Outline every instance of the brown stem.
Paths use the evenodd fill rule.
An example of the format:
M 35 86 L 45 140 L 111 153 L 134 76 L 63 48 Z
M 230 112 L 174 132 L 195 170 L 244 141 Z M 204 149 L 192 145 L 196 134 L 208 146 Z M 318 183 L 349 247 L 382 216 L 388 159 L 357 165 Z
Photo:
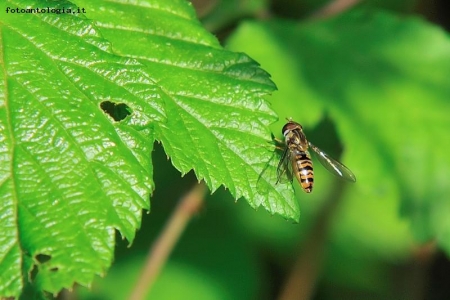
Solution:
M 341 181 L 335 181 L 335 187 L 331 189 L 331 193 L 318 215 L 317 219 L 304 243 L 303 249 L 300 253 L 286 282 L 277 300 L 303 300 L 310 299 L 314 292 L 316 283 L 322 268 L 323 258 L 326 240 L 327 240 L 330 223 L 342 199 L 343 185 Z
M 335 1 L 331 1 L 316 12 L 313 14 L 312 18 L 317 19 L 322 19 L 331 17 L 349 9 L 359 3 L 362 0 L 333 0 Z
M 413 247 L 412 252 L 412 260 L 404 266 L 404 273 L 402 277 L 403 281 L 399 280 L 398 286 L 402 287 L 400 291 L 404 299 L 416 300 L 425 299 L 427 298 L 426 292 L 427 284 L 429 281 L 430 271 L 431 265 L 436 256 L 438 250 L 436 241 L 431 241 L 425 244 Z
M 193 187 L 189 193 L 182 198 L 176 208 L 168 222 L 158 238 L 154 243 L 146 258 L 146 262 L 142 270 L 138 280 L 129 298 L 131 300 L 137 300 L 144 299 L 146 295 L 150 290 L 154 281 L 159 273 L 161 268 L 166 261 L 175 244 L 191 218 L 199 209 L 203 201 L 206 189 L 206 185 L 202 182 Z

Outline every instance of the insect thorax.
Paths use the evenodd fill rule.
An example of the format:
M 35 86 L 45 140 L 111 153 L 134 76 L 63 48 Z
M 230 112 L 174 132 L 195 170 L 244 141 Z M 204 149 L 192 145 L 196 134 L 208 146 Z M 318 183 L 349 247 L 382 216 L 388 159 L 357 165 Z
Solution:
M 306 138 L 302 132 L 297 130 L 293 130 L 289 132 L 288 132 L 285 137 L 286 145 L 292 150 L 296 150 L 304 152 L 307 151 L 308 147 L 308 142 L 307 144 Z

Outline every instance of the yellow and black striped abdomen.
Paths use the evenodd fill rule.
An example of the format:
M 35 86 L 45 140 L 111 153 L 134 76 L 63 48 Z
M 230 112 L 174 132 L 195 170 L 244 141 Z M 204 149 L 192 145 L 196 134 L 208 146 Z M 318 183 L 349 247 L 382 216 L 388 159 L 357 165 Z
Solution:
M 299 151 L 295 151 L 292 162 L 293 166 L 293 171 L 302 188 L 306 193 L 310 193 L 312 191 L 314 180 L 313 166 L 310 154 L 307 152 Z

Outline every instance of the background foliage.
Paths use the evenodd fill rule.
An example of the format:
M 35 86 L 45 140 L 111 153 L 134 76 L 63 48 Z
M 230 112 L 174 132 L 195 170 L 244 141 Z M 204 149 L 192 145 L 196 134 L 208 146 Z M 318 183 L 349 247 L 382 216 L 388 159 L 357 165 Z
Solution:
M 446 297 L 436 278 L 436 267 L 445 268 L 450 247 L 449 225 L 448 176 L 450 161 L 448 155 L 450 48 L 448 32 L 417 15 L 437 8 L 413 1 L 366 1 L 347 10 L 326 14 L 326 1 L 199 1 L 194 4 L 204 26 L 218 36 L 228 51 L 196 21 L 194 10 L 183 1 L 144 1 L 134 4 L 78 1 L 72 5 L 86 8 L 86 16 L 20 15 L 1 13 L 2 66 L 3 70 L 0 125 L 1 149 L 1 228 L 0 290 L 2 296 L 17 295 L 31 272 L 33 283 L 22 297 L 42 295 L 42 289 L 54 293 L 77 282 L 89 286 L 95 274 L 106 274 L 116 244 L 115 262 L 105 278 L 96 280 L 91 291 L 79 287 L 76 292 L 81 299 L 125 299 L 130 292 L 148 248 L 180 197 L 201 177 L 215 193 L 206 199 L 205 208 L 192 222 L 148 298 L 173 299 L 188 294 L 197 299 L 276 299 L 296 260 L 305 277 L 297 283 L 317 299 L 414 299 Z M 279 186 L 264 197 L 255 193 L 256 178 L 270 155 L 268 126 L 278 115 L 280 120 L 270 127 L 277 137 L 286 116 L 302 123 L 310 140 L 349 166 L 357 176 L 356 185 L 343 185 L 316 164 L 316 186 L 312 196 L 298 190 L 296 201 L 289 186 Z M 125 119 L 113 120 L 99 108 L 106 101 L 126 104 Z M 260 98 L 274 90 L 274 85 L 252 59 L 271 75 L 279 90 L 269 97 L 271 108 Z M 243 196 L 252 207 L 262 206 L 282 217 L 251 209 L 244 202 L 232 200 Z M 7 1 L 7 6 L 41 5 L 45 2 Z M 149 208 L 148 195 L 154 188 L 151 214 L 144 214 L 141 225 L 141 210 Z M 300 206 L 303 211 L 297 225 L 283 218 L 298 220 Z M 133 242 L 131 249 L 121 236 Z M 121 231 L 114 240 L 115 228 Z M 134 229 L 141 226 L 135 239 Z M 73 4 L 60 2 L 61 7 Z

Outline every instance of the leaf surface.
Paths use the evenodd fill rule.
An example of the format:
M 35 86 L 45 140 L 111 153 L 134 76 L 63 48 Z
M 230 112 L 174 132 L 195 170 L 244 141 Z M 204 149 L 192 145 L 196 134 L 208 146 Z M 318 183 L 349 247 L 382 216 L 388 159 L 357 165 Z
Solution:
M 150 77 L 137 61 L 118 57 L 108 49 L 108 45 L 87 19 L 73 15 L 3 13 L 1 27 L 2 86 L 1 115 L 2 154 L 0 174 L 3 229 L 0 264 L 1 268 L 0 289 L 2 296 L 16 296 L 31 272 L 37 286 L 54 293 L 65 287 L 70 288 L 75 280 L 88 286 L 95 274 L 104 274 L 112 259 L 114 244 L 114 229 L 118 229 L 130 242 L 139 226 L 142 209 L 149 209 L 148 196 L 152 190 L 152 172 L 148 154 L 152 150 L 150 120 L 164 120 L 162 102 L 145 103 L 142 89 L 152 89 Z M 133 108 L 133 114 L 121 123 L 116 123 L 99 106 L 105 101 L 124 103 Z M 47 3 L 28 1 L 7 1 L 9 7 L 41 7 Z M 69 2 L 59 2 L 57 8 L 75 8 Z
M 185 173 L 193 169 L 199 179 L 204 179 L 213 192 L 222 184 L 228 189 L 235 198 L 244 197 L 252 207 L 262 206 L 270 212 L 279 214 L 289 219 L 298 220 L 299 210 L 290 185 L 284 185 L 269 189 L 267 194 L 259 194 L 255 188 L 258 177 L 271 156 L 273 150 L 268 143 L 269 135 L 266 127 L 275 120 L 276 116 L 262 97 L 275 89 L 266 72 L 260 69 L 257 63 L 242 53 L 235 53 L 222 49 L 215 38 L 206 32 L 195 18 L 195 14 L 190 6 L 185 6 L 183 12 L 173 11 L 173 3 L 158 4 L 158 9 L 163 10 L 165 14 L 158 14 L 155 8 L 157 2 L 141 3 L 139 9 L 144 20 L 139 24 L 134 15 L 127 10 L 135 8 L 116 3 L 106 2 L 94 6 L 86 1 L 83 5 L 87 8 L 89 17 L 95 19 L 104 36 L 113 43 L 114 51 L 124 56 L 138 58 L 141 63 L 149 67 L 158 84 L 167 95 L 164 99 L 167 122 L 160 123 L 155 129 L 156 139 L 161 141 L 165 150 L 176 168 Z M 102 11 L 114 11 L 123 16 L 119 25 L 111 25 L 115 21 Z M 171 25 L 162 29 L 159 24 L 167 24 L 170 19 Z M 127 36 L 127 43 L 122 42 Z

